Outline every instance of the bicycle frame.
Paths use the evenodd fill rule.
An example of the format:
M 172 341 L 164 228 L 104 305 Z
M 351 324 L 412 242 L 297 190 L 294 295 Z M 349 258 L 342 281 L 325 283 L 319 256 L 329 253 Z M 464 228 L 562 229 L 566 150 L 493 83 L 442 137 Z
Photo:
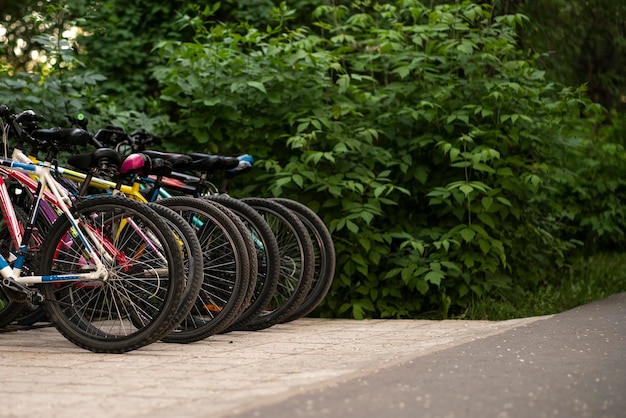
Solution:
M 142 184 L 138 181 L 133 182 L 131 186 L 122 184 L 117 190 L 118 185 L 114 182 L 95 177 L 91 177 L 90 182 L 90 186 L 103 190 L 120 192 L 132 199 L 145 203 L 157 200 L 157 197 L 171 197 L 153 178 L 149 177 L 141 178 L 146 182 L 157 184 L 159 187 L 155 187 L 148 199 L 140 192 Z M 86 174 L 62 167 L 54 166 L 53 170 L 64 178 L 81 183 L 87 178 Z M 32 164 L 42 164 L 42 162 L 27 156 L 20 149 L 14 149 L 12 156 L 14 160 Z M 33 179 L 27 179 L 28 176 L 21 176 L 17 173 L 12 176 L 33 191 L 33 187 L 37 184 Z M 202 222 L 194 217 L 193 220 L 193 226 L 198 227 L 202 227 Z M 54 196 L 48 196 L 47 199 L 54 198 Z
M 69 196 L 65 190 L 58 186 L 51 174 L 51 162 L 45 162 L 39 164 L 27 163 L 0 157 L 0 167 L 5 171 L 15 171 L 35 175 L 39 180 L 36 191 L 34 204 L 28 222 L 30 228 L 34 225 L 47 192 L 55 198 L 55 204 L 67 217 L 73 230 L 85 247 L 85 254 L 95 267 L 94 271 L 76 274 L 38 275 L 20 276 L 28 253 L 28 233 L 24 233 L 20 228 L 9 194 L 4 178 L 0 175 L 0 196 L 1 210 L 6 220 L 11 236 L 15 243 L 19 243 L 19 248 L 9 256 L 9 261 L 0 253 L 0 274 L 5 279 L 24 284 L 50 283 L 77 280 L 107 280 L 108 274 L 99 254 L 105 257 L 107 253 L 105 248 L 93 231 L 88 229 L 84 232 L 79 227 L 80 221 L 73 216 L 70 210 L 72 204 Z M 86 237 L 85 232 L 98 248 L 94 249 Z M 14 262 L 11 268 L 10 261 Z
M 136 181 L 131 185 L 127 185 L 123 184 L 119 187 L 119 191 L 128 197 L 143 202 L 151 202 L 161 198 L 173 197 L 160 184 L 152 191 L 151 195 L 147 198 L 140 192 L 142 185 L 140 181 Z M 56 166 L 52 169 L 61 176 L 66 179 L 80 183 L 83 183 L 88 176 L 84 173 L 62 167 Z M 118 185 L 114 182 L 96 177 L 91 177 L 89 185 L 100 190 L 112 191 L 117 190 Z M 34 158 L 26 156 L 23 152 L 15 149 L 12 156 L 13 159 L 25 163 L 30 163 L 41 164 L 41 161 Z M 195 195 L 196 188 L 192 186 L 187 186 L 183 183 L 175 179 L 169 179 L 173 184 L 176 183 L 175 189 L 190 195 Z M 26 185 L 32 190 L 36 183 L 33 179 L 29 181 L 22 173 L 15 173 L 10 175 L 17 180 Z M 158 182 L 152 176 L 142 178 L 143 182 L 155 184 Z M 53 196 L 47 195 L 46 200 L 53 199 Z M 166 186 L 171 185 L 166 181 Z
M 44 215 L 51 224 L 61 212 L 54 209 L 57 197 L 49 191 L 44 190 L 44 199 L 40 202 L 44 204 L 39 208 L 43 209 Z M 32 194 L 36 194 L 39 183 L 30 176 L 21 172 L 13 171 L 8 171 L 8 175 L 16 180 L 29 189 Z M 68 179 L 81 182 L 85 180 L 86 176 L 85 174 L 69 170 L 65 170 L 61 167 L 54 166 L 54 169 L 50 163 L 49 171 L 51 176 L 52 169 L 53 170 Z M 40 161 L 34 161 L 19 149 L 15 148 L 12 154 L 12 159 L 30 165 L 34 164 L 39 165 L 44 164 Z M 112 182 L 98 178 L 92 177 L 90 184 L 102 189 L 107 189 L 115 188 L 116 184 Z M 126 185 L 122 188 L 127 192 L 127 196 L 134 196 L 138 201 L 147 202 L 139 192 L 139 185 L 131 187 Z M 121 260 L 125 258 L 123 255 L 118 253 L 114 246 L 106 241 L 99 240 L 98 243 L 106 249 L 108 253 Z M 145 240 L 147 244 L 155 249 L 155 246 L 150 238 L 145 235 L 141 229 L 137 227 L 133 221 L 130 222 L 131 227 Z M 68 197 L 70 193 L 64 188 L 55 182 L 56 186 Z M 163 253 L 158 252 L 159 256 L 164 259 Z M 5 171 L 0 166 L 0 170 Z

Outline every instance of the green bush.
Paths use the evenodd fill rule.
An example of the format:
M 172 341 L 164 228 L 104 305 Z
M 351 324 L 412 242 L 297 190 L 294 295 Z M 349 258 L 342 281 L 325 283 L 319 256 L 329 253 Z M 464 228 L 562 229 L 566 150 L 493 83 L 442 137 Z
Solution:
M 250 152 L 257 161 L 254 173 L 234 180 L 233 195 L 290 196 L 318 212 L 331 229 L 337 250 L 337 272 L 333 288 L 317 313 L 321 316 L 393 318 L 470 315 L 490 300 L 514 301 L 556 286 L 581 268 L 571 266 L 573 257 L 624 248 L 624 136 L 626 125 L 615 115 L 611 126 L 603 126 L 581 89 L 566 88 L 551 82 L 535 63 L 538 58 L 520 49 L 517 35 L 527 20 L 522 14 L 495 16 L 489 6 L 468 2 L 428 7 L 413 0 L 380 3 L 362 0 L 315 8 L 310 27 L 298 26 L 298 15 L 283 4 L 266 17 L 269 2 L 259 0 L 259 10 L 241 10 L 242 18 L 249 14 L 269 19 L 269 25 L 220 23 L 203 26 L 199 22 L 220 14 L 216 6 L 205 8 L 189 5 L 201 18 L 178 16 L 176 22 L 163 25 L 168 31 L 187 22 L 195 31 L 192 42 L 183 42 L 180 33 L 156 44 L 148 64 L 126 67 L 121 79 L 111 79 L 126 62 L 113 49 L 92 63 L 109 65 L 90 67 L 84 66 L 109 38 L 91 39 L 83 56 L 73 55 L 59 42 L 48 45 L 60 58 L 55 66 L 34 74 L 16 74 L 6 65 L 0 75 L 0 101 L 17 110 L 32 108 L 49 117 L 47 123 L 62 124 L 67 113 L 88 112 L 93 129 L 111 123 L 131 129 L 142 128 L 164 137 L 166 150 L 230 153 Z M 141 80 L 150 80 L 147 91 L 159 92 L 155 98 L 129 92 L 128 87 L 142 84 Z M 126 39 L 139 52 L 155 44 L 155 38 Z M 115 23 L 116 13 L 103 8 L 104 27 Z M 108 33 L 123 40 L 131 31 L 125 26 Z M 124 17 L 141 32 L 136 10 Z M 157 8 L 151 18 L 156 18 L 166 9 Z M 100 23 L 88 24 L 96 33 Z
M 154 73 L 163 87 L 161 99 L 178 122 L 177 136 L 190 131 L 195 141 L 184 141 L 183 149 L 212 152 L 250 152 L 260 160 L 256 170 L 264 173 L 244 179 L 237 193 L 293 197 L 314 208 L 330 226 L 337 247 L 338 267 L 334 287 L 318 313 L 324 316 L 412 317 L 432 310 L 444 316 L 462 313 L 475 299 L 504 292 L 518 294 L 541 283 L 565 258 L 576 242 L 563 225 L 563 208 L 553 185 L 564 179 L 554 171 L 564 152 L 572 154 L 589 129 L 578 113 L 588 104 L 581 99 L 582 92 L 553 85 L 534 64 L 534 58 L 516 48 L 516 28 L 524 23 L 523 15 L 492 16 L 489 7 L 466 2 L 429 8 L 418 2 L 405 0 L 390 3 L 354 2 L 352 8 L 325 6 L 315 9 L 316 27 L 288 30 L 279 26 L 263 31 L 244 25 L 216 24 L 207 28 L 193 43 L 164 43 L 159 50 L 169 61 Z
M 584 140 L 577 144 L 576 154 L 569 156 L 569 161 L 563 161 L 563 166 L 571 168 L 559 189 L 562 191 L 563 215 L 575 229 L 577 238 L 584 243 L 583 253 L 589 255 L 605 251 L 626 251 L 626 152 L 624 148 L 626 141 L 626 124 L 621 116 L 613 115 L 613 122 L 608 125 L 602 125 L 598 133 L 591 139 Z

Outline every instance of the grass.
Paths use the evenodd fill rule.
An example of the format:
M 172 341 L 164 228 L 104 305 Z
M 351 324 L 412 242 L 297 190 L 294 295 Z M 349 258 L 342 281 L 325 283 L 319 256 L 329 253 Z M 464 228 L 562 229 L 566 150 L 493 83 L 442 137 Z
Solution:
M 602 299 L 614 294 L 626 291 L 626 253 L 604 253 L 586 257 L 581 257 L 573 261 L 571 268 L 565 276 L 555 278 L 550 284 L 514 298 L 491 299 L 478 301 L 464 314 L 464 319 L 502 320 L 525 317 L 548 315 L 562 312 L 593 301 Z

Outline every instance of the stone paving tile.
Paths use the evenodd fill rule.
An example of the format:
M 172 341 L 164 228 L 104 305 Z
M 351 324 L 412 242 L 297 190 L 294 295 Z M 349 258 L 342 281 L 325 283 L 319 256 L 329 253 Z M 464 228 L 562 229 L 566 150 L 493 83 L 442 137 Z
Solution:
M 156 418 L 177 416 L 218 418 L 269 400 L 287 396 L 317 385 L 331 384 L 338 379 L 388 366 L 407 358 L 415 357 L 522 326 L 545 317 L 500 322 L 470 321 L 376 320 L 302 319 L 255 332 L 235 332 L 210 337 L 203 341 L 185 345 L 157 343 L 123 355 L 107 355 L 92 353 L 74 346 L 51 327 L 0 333 L 0 382 L 4 401 L 0 417 L 33 417 L 60 418 L 82 416 L 93 418 L 115 417 Z

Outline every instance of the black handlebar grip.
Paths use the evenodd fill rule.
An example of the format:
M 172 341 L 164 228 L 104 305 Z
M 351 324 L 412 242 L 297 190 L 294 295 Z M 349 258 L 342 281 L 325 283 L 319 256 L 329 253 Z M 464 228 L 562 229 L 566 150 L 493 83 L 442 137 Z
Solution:
M 19 123 L 40 122 L 44 120 L 44 117 L 35 113 L 33 110 L 26 110 L 16 115 L 15 116 L 15 120 Z

